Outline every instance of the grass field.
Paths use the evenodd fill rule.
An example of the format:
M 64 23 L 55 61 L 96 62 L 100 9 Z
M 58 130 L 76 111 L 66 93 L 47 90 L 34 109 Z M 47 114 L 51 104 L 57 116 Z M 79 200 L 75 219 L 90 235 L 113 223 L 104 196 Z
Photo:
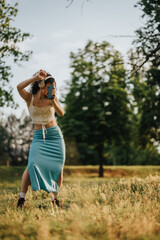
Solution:
M 0 239 L 4 239 L 8 240 L 13 239 L 32 240 L 37 239 L 52 240 L 89 240 L 93 239 L 100 240 L 112 240 L 116 239 L 131 240 L 160 240 L 160 166 L 105 166 L 104 178 L 98 178 L 98 166 L 65 166 L 63 185 L 60 192 L 59 199 L 63 201 L 64 208 L 53 207 L 51 203 L 51 196 L 42 190 L 33 192 L 30 186 L 27 193 L 25 205 L 22 211 L 16 208 L 22 174 L 25 167 L 0 167 Z

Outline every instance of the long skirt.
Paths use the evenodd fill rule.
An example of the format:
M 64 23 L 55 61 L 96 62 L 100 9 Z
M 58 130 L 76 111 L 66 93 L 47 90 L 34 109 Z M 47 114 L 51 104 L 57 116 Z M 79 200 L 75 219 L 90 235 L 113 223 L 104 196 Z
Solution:
M 61 190 L 56 182 L 60 176 L 65 162 L 65 152 L 66 154 L 65 144 L 62 132 L 58 125 L 52 127 L 46 128 L 45 141 L 45 143 L 43 139 L 43 134 L 42 129 L 38 130 L 34 130 L 33 140 L 32 141 L 29 152 L 28 167 L 29 174 L 32 188 L 33 191 L 36 191 L 42 189 L 49 193 L 50 192 L 58 192 Z

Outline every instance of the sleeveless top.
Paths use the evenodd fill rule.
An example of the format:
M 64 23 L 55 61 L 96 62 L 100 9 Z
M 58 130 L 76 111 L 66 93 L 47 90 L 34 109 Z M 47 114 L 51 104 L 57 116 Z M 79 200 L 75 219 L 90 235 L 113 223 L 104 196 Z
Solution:
M 53 120 L 57 121 L 56 120 L 55 116 L 54 113 L 55 115 L 55 110 L 53 105 L 51 105 L 44 107 L 38 107 L 33 105 L 33 99 L 34 101 L 33 93 L 32 95 L 31 102 L 29 106 L 29 108 L 27 104 L 28 110 L 29 111 L 32 121 L 32 123 L 42 124 L 43 135 L 44 143 L 45 141 L 45 129 L 47 133 L 47 129 L 45 127 L 46 124 Z

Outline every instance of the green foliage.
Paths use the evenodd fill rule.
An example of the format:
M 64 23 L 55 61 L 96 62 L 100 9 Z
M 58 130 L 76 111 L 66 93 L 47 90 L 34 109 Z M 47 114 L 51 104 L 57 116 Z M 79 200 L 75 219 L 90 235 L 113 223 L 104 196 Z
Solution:
M 85 152 L 86 157 L 82 157 L 83 163 L 89 158 L 89 146 L 92 146 L 92 153 L 94 152 L 94 158 L 98 153 L 98 158 L 103 158 L 103 150 L 105 140 L 109 145 L 114 141 L 115 145 L 119 145 L 122 141 L 127 142 L 130 138 L 130 116 L 131 112 L 129 106 L 130 103 L 128 99 L 127 86 L 126 72 L 121 54 L 112 47 L 109 43 L 104 41 L 101 43 L 94 43 L 90 40 L 83 49 L 79 49 L 78 53 L 71 52 L 70 56 L 71 60 L 71 66 L 72 70 L 71 77 L 71 81 L 69 84 L 69 91 L 63 100 L 66 112 L 62 119 L 59 120 L 64 133 L 68 137 L 75 137 L 77 142 L 78 147 L 81 151 L 83 156 Z M 82 146 L 84 146 L 83 152 L 82 150 Z M 97 163 L 94 159 L 93 162 Z M 95 154 L 96 150 L 97 154 Z
M 160 63 L 160 43 L 159 39 L 160 33 L 160 15 L 159 0 L 139 0 L 135 6 L 140 8 L 143 12 L 142 18 L 143 18 L 145 22 L 144 26 L 136 31 L 137 37 L 133 42 L 135 49 L 130 52 L 130 57 L 132 69 L 132 77 L 131 82 L 134 87 L 132 92 L 135 100 L 134 104 L 136 105 L 137 110 L 137 114 L 135 114 L 135 120 L 137 132 L 135 128 L 137 142 L 136 146 L 137 150 L 136 158 L 138 162 L 143 162 L 142 165 L 151 160 L 154 164 L 159 162 L 159 155 L 157 151 L 157 147 L 159 142 L 160 136 L 159 131 L 160 123 L 159 119 L 160 119 L 159 109 L 160 105 L 160 86 L 159 81 L 160 71 L 159 67 Z M 138 160 L 139 156 L 142 158 Z
M 136 71 L 128 81 L 122 57 L 118 51 L 114 50 L 108 42 L 96 43 L 89 41 L 83 50 L 79 49 L 78 53 L 71 53 L 71 65 L 72 71 L 71 76 L 71 80 L 68 84 L 68 93 L 63 97 L 62 102 L 65 103 L 65 115 L 58 121 L 65 135 L 68 139 L 74 137 L 76 141 L 82 164 L 99 164 L 116 165 L 159 164 L 159 154 L 157 148 L 157 142 L 159 138 L 159 134 L 158 130 L 159 124 L 159 100 L 158 73 L 157 68 L 152 67 L 144 75 L 143 71 Z
M 136 62 L 137 67 L 139 68 L 145 64 L 145 63 L 150 62 L 155 66 L 159 66 L 160 62 L 160 43 L 159 39 L 160 33 L 160 4 L 159 0 L 140 0 L 135 6 L 140 8 L 143 11 L 142 18 L 144 18 L 145 22 L 144 26 L 139 29 L 136 31 L 137 37 L 138 38 L 132 42 L 135 44 L 136 50 L 139 56 L 137 59 L 138 65 Z
M 134 105 L 137 109 L 137 114 L 135 115 L 137 123 L 137 125 L 135 121 L 135 124 L 137 128 L 138 133 L 137 137 L 139 145 L 144 148 L 149 143 L 151 147 L 154 144 L 158 145 L 158 142 L 160 138 L 159 130 L 160 122 L 160 115 L 159 111 L 160 105 L 160 86 L 159 81 L 160 71 L 158 67 L 153 65 L 153 63 L 150 63 L 150 66 L 147 67 L 135 72 L 133 71 L 132 77 L 130 81 L 131 84 L 133 84 L 132 92 L 134 99 Z M 130 59 L 130 60 L 135 61 L 134 57 L 131 52 Z M 133 62 L 131 62 L 132 67 L 134 65 Z
M 157 68 L 151 67 L 146 73 L 146 94 L 145 94 L 141 108 L 142 116 L 140 122 L 140 133 L 143 137 L 141 138 L 142 142 L 141 141 L 143 147 L 148 143 L 159 141 L 160 139 L 159 129 L 160 125 L 160 110 L 159 112 L 160 106 L 160 93 L 159 76 L 160 72 Z
M 12 94 L 13 89 L 9 84 L 9 79 L 13 76 L 11 72 L 11 67 L 6 64 L 7 58 L 12 57 L 14 62 L 28 61 L 29 58 L 31 54 L 31 51 L 27 51 L 23 53 L 19 48 L 18 45 L 19 42 L 22 42 L 29 37 L 30 37 L 30 33 L 22 33 L 20 29 L 18 29 L 12 25 L 12 23 L 17 15 L 18 11 L 18 2 L 13 5 L 12 5 L 8 2 L 5 0 L 1 0 L 0 3 L 0 107 L 7 106 L 15 107 L 19 106 L 14 102 L 13 96 L 13 92 Z

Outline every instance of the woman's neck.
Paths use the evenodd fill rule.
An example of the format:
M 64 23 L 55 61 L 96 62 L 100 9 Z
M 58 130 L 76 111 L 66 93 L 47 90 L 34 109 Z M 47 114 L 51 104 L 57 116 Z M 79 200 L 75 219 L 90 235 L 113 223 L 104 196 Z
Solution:
M 41 92 L 41 88 L 37 93 L 37 98 L 40 100 L 46 99 L 46 95 L 42 92 L 44 91 Z

